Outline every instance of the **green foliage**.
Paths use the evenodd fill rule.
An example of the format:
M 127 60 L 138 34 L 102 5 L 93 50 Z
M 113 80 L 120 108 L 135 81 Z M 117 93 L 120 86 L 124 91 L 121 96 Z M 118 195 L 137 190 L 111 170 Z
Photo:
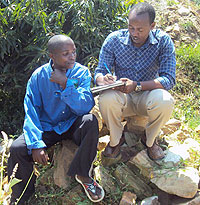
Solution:
M 197 77 L 197 80 L 200 80 L 200 71 L 199 73 L 200 65 L 200 43 L 193 45 L 183 45 L 177 49 L 176 54 L 177 54 L 177 58 L 179 63 L 182 63 L 182 66 L 184 66 L 184 70 L 186 70 L 192 74 L 193 78 L 195 75 L 199 75 L 195 77 Z
M 0 10 L 0 18 L 2 23 L 0 26 L 0 87 L 0 107 L 3 108 L 0 112 L 0 127 L 8 133 L 12 133 L 21 127 L 23 120 L 23 98 L 25 91 L 26 83 L 33 69 L 45 61 L 47 57 L 45 51 L 43 50 L 50 34 L 48 32 L 53 31 L 46 26 L 47 15 L 42 8 L 47 7 L 40 1 L 27 1 L 14 1 Z M 55 28 L 59 30 L 55 23 Z
M 82 63 L 87 64 L 93 56 L 97 58 L 99 53 L 100 48 L 106 36 L 111 32 L 125 26 L 126 24 L 126 18 L 127 16 L 126 11 L 126 7 L 119 1 L 109 0 L 111 1 L 100 0 L 98 1 L 92 0 L 88 1 L 73 1 L 73 7 L 69 5 L 69 1 L 65 1 L 62 6 L 66 9 L 65 13 L 67 17 L 64 26 L 63 24 L 63 29 L 64 33 L 70 34 L 70 35 L 74 40 L 77 47 L 78 56 L 78 60 Z
M 106 36 L 111 32 L 118 29 L 126 27 L 127 12 L 131 6 L 137 2 L 136 0 L 128 0 L 124 1 L 116 0 L 61 0 L 57 1 L 51 0 L 5 0 L 0 3 L 1 6 L 0 13 L 0 98 L 0 128 L 11 134 L 21 131 L 24 116 L 23 109 L 23 100 L 27 81 L 34 69 L 48 61 L 48 56 L 46 50 L 46 43 L 52 35 L 57 34 L 64 33 L 72 37 L 77 47 L 77 61 L 86 65 L 89 63 L 92 73 L 97 62 L 98 55 L 102 44 Z
M 192 82 L 193 87 L 192 91 L 190 86 L 186 86 L 186 87 L 188 87 L 190 91 L 194 93 L 195 95 L 199 95 L 197 89 L 199 88 L 200 76 L 200 45 L 199 43 L 194 46 L 192 45 L 188 45 L 190 46 L 183 45 L 179 48 L 178 48 L 176 52 L 177 56 L 177 70 L 182 72 L 185 76 L 185 79 L 180 79 L 184 82 L 183 83 L 188 83 L 188 85 Z M 184 86 L 186 85 L 184 84 L 181 86 Z M 188 78 L 188 82 L 187 80 Z
M 0 136 L 0 151 L 1 149 L 0 155 L 1 159 L 0 166 L 0 204 L 5 204 L 4 201 L 7 196 L 10 195 L 12 186 L 13 186 L 21 181 L 22 180 L 18 180 L 20 179 L 15 178 L 15 175 L 17 171 L 18 167 L 18 163 L 16 164 L 14 168 L 11 177 L 10 175 L 10 179 L 9 183 L 6 183 L 5 176 L 6 167 L 5 164 L 7 163 L 7 159 L 9 154 L 8 151 L 8 147 L 10 143 L 7 135 L 5 132 L 1 131 Z
M 195 30 L 195 25 L 194 27 L 193 22 L 189 21 L 186 22 L 180 25 L 187 31 L 188 31 L 188 32 L 193 30 L 194 28 Z
M 194 46 L 192 45 L 183 45 L 179 48 L 178 48 L 176 52 L 177 56 L 177 84 L 175 88 L 175 92 L 179 95 L 180 100 L 177 101 L 177 107 L 180 108 L 180 112 L 175 114 L 176 116 L 177 117 L 182 118 L 184 115 L 184 120 L 192 127 L 190 128 L 194 128 L 199 124 L 200 120 L 199 110 L 200 104 L 200 89 L 199 85 L 200 81 L 200 45 L 199 43 Z
M 170 6 L 177 5 L 179 3 L 175 0 L 167 0 L 167 5 Z

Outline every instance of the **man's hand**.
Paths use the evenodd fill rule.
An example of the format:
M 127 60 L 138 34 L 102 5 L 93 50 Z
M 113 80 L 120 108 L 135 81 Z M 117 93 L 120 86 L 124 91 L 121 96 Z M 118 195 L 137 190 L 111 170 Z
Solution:
M 39 163 L 43 165 L 47 165 L 49 159 L 48 154 L 46 154 L 44 149 L 42 148 L 38 149 L 32 149 L 32 155 L 33 161 Z
M 104 77 L 104 84 L 111 84 L 115 82 L 117 77 L 110 74 L 106 74 Z
M 118 90 L 122 92 L 127 94 L 130 93 L 135 90 L 136 85 L 137 83 L 136 82 L 131 80 L 127 78 L 121 78 L 120 80 L 126 84 L 124 86 L 120 86 L 113 89 Z
M 97 85 L 106 85 L 114 83 L 116 81 L 117 77 L 110 74 L 106 74 L 105 76 L 99 76 L 96 81 L 97 81 Z
M 67 80 L 66 73 L 67 72 L 57 69 L 55 69 L 51 74 L 50 81 L 53 82 L 60 84 L 60 85 L 64 90 L 66 87 Z

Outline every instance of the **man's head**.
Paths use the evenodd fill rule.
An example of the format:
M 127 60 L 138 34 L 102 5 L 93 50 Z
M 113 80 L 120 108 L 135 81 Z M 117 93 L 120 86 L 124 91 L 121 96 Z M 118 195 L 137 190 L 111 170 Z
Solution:
M 53 62 L 53 66 L 57 69 L 64 70 L 68 69 L 73 68 L 76 58 L 76 49 L 75 45 L 73 41 L 70 37 L 63 35 L 55 35 L 50 39 L 48 43 L 48 47 L 49 55 Z
M 139 3 L 134 5 L 130 11 L 128 17 L 128 27 L 131 38 L 134 45 L 134 46 L 139 47 L 141 47 L 146 41 L 149 35 L 150 30 L 152 30 L 155 26 L 155 21 L 154 23 L 155 17 L 155 11 L 153 7 L 149 3 L 145 2 L 141 3 Z

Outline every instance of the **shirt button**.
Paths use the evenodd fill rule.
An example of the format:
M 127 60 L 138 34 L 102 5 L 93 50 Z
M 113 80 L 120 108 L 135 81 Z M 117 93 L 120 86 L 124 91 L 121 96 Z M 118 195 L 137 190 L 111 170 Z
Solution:
M 65 112 L 66 111 L 62 111 L 63 115 Z

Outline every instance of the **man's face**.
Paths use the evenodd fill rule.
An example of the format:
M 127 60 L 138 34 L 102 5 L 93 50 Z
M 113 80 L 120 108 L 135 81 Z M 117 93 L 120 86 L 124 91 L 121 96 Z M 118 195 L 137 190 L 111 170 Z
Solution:
M 130 15 L 128 21 L 128 29 L 134 46 L 139 47 L 141 47 L 146 41 L 148 37 L 150 30 L 154 29 L 155 23 L 150 24 L 149 16 L 148 13 L 146 13 L 139 15 L 135 15 L 137 14 L 133 11 Z
M 66 71 L 66 69 L 70 69 L 73 68 L 74 65 L 76 60 L 76 48 L 73 42 L 74 41 L 68 40 L 63 42 L 62 46 L 53 53 L 50 54 L 50 58 L 53 60 L 54 68 L 61 70 Z

